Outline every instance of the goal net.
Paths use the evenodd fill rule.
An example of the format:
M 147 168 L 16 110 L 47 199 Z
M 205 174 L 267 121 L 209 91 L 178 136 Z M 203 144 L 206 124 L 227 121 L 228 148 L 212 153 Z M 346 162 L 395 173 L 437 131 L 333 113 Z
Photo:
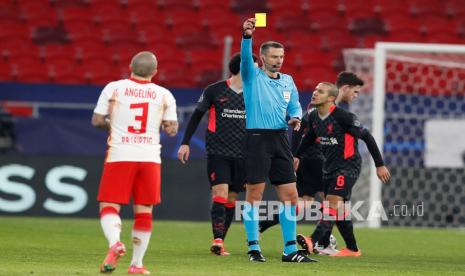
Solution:
M 372 159 L 363 142 L 360 143 L 360 150 L 363 160 L 363 169 L 358 183 L 354 188 L 352 201 L 367 201 L 372 204 L 364 204 L 358 211 L 366 218 L 375 201 L 382 202 L 387 219 L 373 219 L 364 222 L 371 227 L 378 227 L 382 225 L 396 226 L 465 227 L 465 46 L 403 43 L 377 43 L 376 49 L 345 49 L 344 54 L 346 69 L 357 74 L 366 82 L 357 100 L 351 106 L 351 111 L 357 114 L 362 122 L 372 133 L 383 151 L 383 155 L 392 175 L 391 183 L 383 186 L 377 179 Z

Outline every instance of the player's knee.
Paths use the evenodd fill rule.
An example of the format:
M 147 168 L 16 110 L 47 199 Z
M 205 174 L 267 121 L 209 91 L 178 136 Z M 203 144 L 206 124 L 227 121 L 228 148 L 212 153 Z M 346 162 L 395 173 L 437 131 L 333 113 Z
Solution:
M 326 201 L 328 202 L 330 208 L 337 209 L 339 205 L 343 204 L 344 201 L 342 197 L 333 195 L 329 195 L 326 197 Z
M 228 203 L 235 203 L 236 199 L 237 201 L 238 194 L 234 192 L 229 192 L 228 195 L 227 200 L 228 198 Z
M 212 187 L 212 196 L 216 197 L 215 196 L 224 198 L 228 198 L 228 185 L 226 184 L 218 184 L 213 186 Z

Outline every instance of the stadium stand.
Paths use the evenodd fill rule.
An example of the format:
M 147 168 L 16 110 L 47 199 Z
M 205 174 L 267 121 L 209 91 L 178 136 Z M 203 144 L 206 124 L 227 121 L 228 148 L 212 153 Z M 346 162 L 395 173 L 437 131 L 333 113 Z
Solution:
M 464 1 L 414 0 L 409 1 L 393 0 L 380 0 L 360 1 L 336 0 L 318 1 L 300 0 L 283 2 L 278 0 L 259 1 L 169 0 L 125 0 L 113 1 L 91 0 L 9 0 L 0 2 L 0 21 L 1 59 L 7 68 L 17 68 L 17 63 L 12 63 L 17 56 L 30 57 L 29 68 L 9 72 L 1 71 L 1 79 L 6 81 L 37 82 L 70 82 L 83 80 L 89 83 L 104 83 L 116 77 L 110 72 L 126 72 L 130 56 L 136 51 L 148 49 L 158 52 L 163 65 L 168 67 L 157 80 L 170 87 L 184 87 L 203 85 L 206 73 L 216 69 L 221 71 L 221 54 L 224 35 L 233 35 L 233 51 L 239 50 L 240 29 L 235 27 L 255 12 L 269 12 L 267 29 L 256 34 L 257 45 L 268 38 L 283 42 L 289 50 L 285 71 L 291 74 L 302 75 L 302 68 L 307 64 L 326 64 L 317 71 L 327 70 L 324 75 L 333 75 L 344 66 L 341 56 L 341 49 L 349 47 L 372 47 L 376 41 L 396 41 L 450 43 L 465 43 L 465 24 L 462 18 L 465 13 Z M 205 52 L 211 51 L 217 62 L 206 62 L 203 69 L 199 61 L 193 67 L 192 60 L 200 60 L 206 55 L 186 58 L 186 50 Z M 303 80 L 298 80 L 301 92 L 311 90 L 315 84 L 312 80 L 317 78 L 308 76 Z M 305 61 L 288 60 L 302 56 L 294 53 L 307 48 Z M 185 73 L 168 76 L 172 69 L 181 67 Z M 57 70 L 66 64 L 76 70 Z M 101 64 L 94 69 L 91 65 L 96 62 Z M 95 70 L 105 68 L 105 61 L 108 68 L 101 72 Z M 175 66 L 169 66 L 166 62 L 174 62 Z M 24 76 L 25 71 L 35 76 Z

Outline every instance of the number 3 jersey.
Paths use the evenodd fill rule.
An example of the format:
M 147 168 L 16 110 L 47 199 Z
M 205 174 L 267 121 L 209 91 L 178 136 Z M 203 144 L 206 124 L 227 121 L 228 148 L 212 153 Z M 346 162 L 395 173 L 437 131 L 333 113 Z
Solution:
M 174 97 L 169 90 L 150 82 L 137 80 L 131 78 L 112 82 L 106 85 L 99 98 L 93 113 L 109 116 L 111 129 L 108 139 L 108 148 L 105 162 L 132 161 L 152 162 L 161 163 L 160 152 L 161 148 L 160 141 L 160 127 L 162 121 L 177 121 L 176 104 Z

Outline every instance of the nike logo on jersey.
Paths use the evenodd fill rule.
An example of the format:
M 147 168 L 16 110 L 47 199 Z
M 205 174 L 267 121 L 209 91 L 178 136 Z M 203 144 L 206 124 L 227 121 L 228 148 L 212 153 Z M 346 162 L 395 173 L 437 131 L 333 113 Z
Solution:
M 223 103 L 229 100 L 227 97 L 222 97 L 224 98 L 220 98 L 219 101 L 221 103 Z

